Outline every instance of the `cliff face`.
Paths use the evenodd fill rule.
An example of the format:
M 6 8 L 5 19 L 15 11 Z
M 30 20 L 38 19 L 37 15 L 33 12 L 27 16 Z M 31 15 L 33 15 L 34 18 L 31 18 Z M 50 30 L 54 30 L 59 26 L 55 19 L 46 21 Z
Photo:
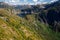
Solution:
M 60 2 L 58 1 L 52 4 L 48 5 L 47 6 L 43 11 L 42 10 L 40 15 L 39 13 L 40 18 L 44 20 L 42 21 L 48 22 L 46 23 L 52 26 L 51 28 L 56 31 L 56 28 L 59 32 L 60 30 L 60 26 L 59 28 L 60 24 L 59 26 L 60 22 Z M 39 19 L 39 18 L 38 17 L 38 19 Z

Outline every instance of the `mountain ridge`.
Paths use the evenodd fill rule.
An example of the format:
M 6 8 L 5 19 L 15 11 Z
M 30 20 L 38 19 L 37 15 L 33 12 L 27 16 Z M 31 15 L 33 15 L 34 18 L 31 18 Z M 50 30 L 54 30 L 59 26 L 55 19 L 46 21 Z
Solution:
M 46 9 L 43 8 L 43 9 L 39 9 L 40 8 L 39 5 L 38 6 L 33 6 L 33 10 L 31 8 L 28 8 L 28 9 L 24 9 L 24 11 L 29 11 L 29 10 L 32 10 L 33 11 L 33 14 L 32 13 L 30 14 L 28 13 L 28 15 L 27 14 L 25 14 L 25 12 L 23 14 L 25 14 L 25 16 L 23 17 L 17 15 L 17 11 L 19 11 L 19 14 L 21 14 L 21 10 L 14 9 L 13 7 L 10 7 L 10 8 L 8 7 L 6 8 L 5 7 L 0 8 L 0 40 L 60 40 L 60 32 L 59 32 L 59 29 L 60 29 L 59 18 L 60 18 L 60 15 L 59 15 L 60 14 L 60 11 L 58 9 L 59 9 L 59 6 L 56 7 L 54 6 L 54 7 L 51 6 L 51 8 L 50 7 Z M 13 10 L 15 10 L 14 12 Z M 56 18 L 58 18 L 58 20 Z M 57 10 L 58 10 L 58 11 Z M 16 13 L 16 14 L 15 14 Z M 59 16 L 58 16 L 59 15 Z M 52 20 L 53 19 L 53 20 Z

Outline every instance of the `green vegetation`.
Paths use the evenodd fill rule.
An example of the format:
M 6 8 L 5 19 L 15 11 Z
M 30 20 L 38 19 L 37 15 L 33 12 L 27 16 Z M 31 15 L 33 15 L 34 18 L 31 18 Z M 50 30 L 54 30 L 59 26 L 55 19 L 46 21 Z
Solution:
M 57 33 L 53 31 L 49 28 L 49 25 L 47 25 L 43 23 L 42 23 L 35 18 L 35 15 L 27 15 L 26 18 L 22 18 L 14 14 L 10 14 L 10 12 L 5 9 L 0 9 L 0 40 L 60 40 L 59 36 L 60 38 L 60 33 L 58 31 Z

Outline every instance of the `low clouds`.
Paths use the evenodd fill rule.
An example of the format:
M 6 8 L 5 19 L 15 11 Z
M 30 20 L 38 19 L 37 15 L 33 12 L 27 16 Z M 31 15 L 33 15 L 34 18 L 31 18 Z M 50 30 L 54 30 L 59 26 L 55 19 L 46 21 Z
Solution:
M 17 2 L 15 0 L 11 0 L 10 2 Z
M 5 0 L 5 2 L 9 3 L 9 4 L 42 4 L 43 3 L 43 4 L 49 3 L 49 2 L 53 2 L 58 0 L 30 0 L 30 3 L 28 3 L 29 0 L 24 0 L 21 2 L 21 0 Z M 31 3 L 32 2 L 32 3 Z
M 5 0 L 5 2 L 20 2 L 20 0 Z
M 19 2 L 21 0 L 10 0 L 10 2 Z
M 39 0 L 34 0 L 32 1 L 37 2 Z
M 51 0 L 51 2 L 57 1 L 59 0 Z

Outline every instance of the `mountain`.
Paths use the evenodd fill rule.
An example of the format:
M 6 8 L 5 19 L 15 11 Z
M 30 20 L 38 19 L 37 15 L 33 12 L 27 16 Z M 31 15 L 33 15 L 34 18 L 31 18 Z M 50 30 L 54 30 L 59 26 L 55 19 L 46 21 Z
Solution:
M 46 5 L 44 10 L 41 11 L 41 14 L 38 15 L 42 18 L 41 19 L 37 18 L 40 20 L 42 19 L 43 21 L 44 22 L 52 26 L 50 28 L 56 31 L 56 30 L 59 31 L 60 31 L 60 1 L 56 1 L 58 2 L 55 2 L 51 4 Z
M 39 21 L 34 17 L 37 15 L 27 15 L 25 16 L 27 17 L 23 18 L 15 14 L 9 14 L 12 12 L 10 12 L 5 9 L 0 9 L 0 40 L 53 40 L 51 39 L 55 40 L 59 40 L 60 38 L 59 39 L 60 35 L 58 31 L 57 33 L 53 31 L 49 28 L 49 25 L 44 24 Z
M 50 4 L 45 5 L 46 9 L 52 7 L 60 6 L 59 3 L 60 5 L 60 1 L 55 2 Z
M 0 2 L 0 8 L 7 8 L 12 6 L 4 2 Z
M 51 29 L 51 27 L 54 27 L 53 25 L 51 25 L 52 24 L 52 22 L 54 22 L 54 20 L 56 20 L 55 18 L 53 21 L 51 20 L 51 18 L 53 19 L 54 17 L 59 17 L 55 15 L 59 14 L 60 11 L 59 10 L 58 11 L 56 10 L 57 8 L 60 8 L 57 6 L 57 7 L 51 7 L 51 8 L 50 7 L 46 9 L 43 8 L 43 9 L 40 9 L 40 7 L 39 6 L 33 6 L 33 9 L 32 8 L 24 9 L 24 12 L 25 10 L 28 11 L 29 10 L 33 11 L 34 8 L 34 11 L 33 14 L 30 14 L 28 13 L 28 15 L 27 14 L 23 18 L 22 17 L 15 14 L 17 12 L 17 9 L 14 9 L 15 11 L 13 11 L 13 8 L 11 7 L 10 8 L 5 8 L 4 6 L 3 8 L 0 8 L 0 40 L 60 40 L 60 32 L 58 30 L 55 31 Z M 56 11 L 59 13 L 56 13 Z M 56 27 L 59 25 L 56 25 Z M 14 5 L 13 7 L 15 7 Z M 51 15 L 53 16 L 51 17 Z M 20 13 L 21 13 L 21 10 Z M 54 12 L 54 13 L 51 13 Z M 35 14 L 35 13 L 37 13 Z M 53 29 L 55 29 L 53 28 Z M 5 5 L 5 4 L 4 4 Z M 55 9 L 56 8 L 56 9 Z M 39 9 L 39 10 L 38 10 Z M 18 10 L 19 11 L 19 10 Z M 38 11 L 37 11 L 38 10 Z M 52 11 L 51 10 L 52 10 Z M 25 13 L 24 13 L 25 14 Z M 48 21 L 49 21 L 49 22 Z M 57 21 L 56 21 L 57 22 Z M 59 21 L 58 21 L 59 22 Z M 51 22 L 51 23 L 50 23 Z M 59 24 L 59 23 L 58 23 Z

